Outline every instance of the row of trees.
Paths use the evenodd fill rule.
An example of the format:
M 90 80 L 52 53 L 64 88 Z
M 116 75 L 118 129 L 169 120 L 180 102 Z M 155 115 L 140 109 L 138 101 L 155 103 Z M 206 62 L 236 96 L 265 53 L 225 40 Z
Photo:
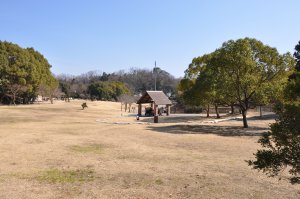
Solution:
M 275 102 L 283 98 L 283 91 L 287 83 L 288 78 L 294 70 L 294 60 L 290 53 L 283 54 L 279 54 L 276 48 L 272 48 L 255 39 L 249 38 L 244 39 L 232 40 L 227 41 L 218 49 L 211 53 L 193 59 L 189 67 L 185 72 L 185 77 L 180 82 L 178 88 L 185 103 L 195 105 L 199 105 L 205 107 L 208 112 L 210 105 L 214 105 L 218 118 L 218 106 L 223 105 L 238 106 L 243 115 L 243 127 L 248 128 L 247 117 L 247 112 L 249 108 L 258 105 L 262 105 Z
M 58 86 L 58 82 L 53 76 L 50 70 L 51 66 L 45 58 L 40 53 L 36 51 L 32 48 L 22 48 L 15 44 L 10 43 L 5 41 L 0 41 L 0 103 L 12 104 L 21 103 L 29 103 L 33 101 L 39 92 L 44 92 L 48 96 L 53 95 Z
M 51 66 L 43 55 L 31 48 L 22 48 L 15 44 L 4 41 L 0 41 L 0 103 L 8 104 L 25 103 L 32 103 L 38 94 L 48 98 L 52 101 L 53 97 L 63 96 L 67 99 L 71 98 L 75 98 L 105 100 L 114 100 L 123 99 L 122 95 L 137 95 L 142 93 L 147 90 L 154 90 L 155 86 L 154 78 L 156 81 L 156 88 L 172 95 L 176 94 L 176 87 L 179 81 L 167 72 L 155 67 L 155 71 L 144 69 L 133 68 L 126 72 L 122 71 L 109 74 L 104 72 L 100 73 L 93 71 L 78 76 L 64 75 L 53 76 L 50 70 Z M 129 99 L 129 97 L 124 98 Z
M 156 78 L 156 86 L 157 90 L 162 90 L 166 93 L 171 95 L 175 95 L 177 85 L 179 80 L 171 75 L 167 72 L 158 68 L 153 72 L 152 70 L 131 68 L 128 72 L 120 71 L 113 73 L 99 73 L 96 71 L 91 71 L 87 73 L 77 76 L 64 75 L 60 75 L 56 77 L 59 82 L 61 90 L 65 93 L 66 97 L 79 98 L 86 98 L 106 100 L 119 100 L 121 95 L 125 94 L 130 95 L 138 95 L 148 90 L 154 90 L 155 86 L 154 78 Z

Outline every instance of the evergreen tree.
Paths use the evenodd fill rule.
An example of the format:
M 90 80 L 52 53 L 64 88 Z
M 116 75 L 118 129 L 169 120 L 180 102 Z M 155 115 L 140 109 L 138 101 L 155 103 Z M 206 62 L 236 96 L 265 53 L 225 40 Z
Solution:
M 262 171 L 270 176 L 279 176 L 282 170 L 288 169 L 291 183 L 300 183 L 300 78 L 298 69 L 299 59 L 299 43 L 295 49 L 296 51 L 294 55 L 297 62 L 296 63 L 295 72 L 292 79 L 291 77 L 286 88 L 285 100 L 277 105 L 275 111 L 278 116 L 278 118 L 275 123 L 271 125 L 271 130 L 262 136 L 259 141 L 263 148 L 255 153 L 255 160 L 249 160 L 248 164 L 254 168 Z
M 28 48 L 24 49 L 15 44 L 8 42 L 4 41 L 0 41 L 0 102 L 9 103 L 16 103 L 17 100 L 20 103 L 27 103 L 34 100 L 38 92 L 39 88 L 41 84 L 49 85 L 51 82 L 56 81 L 53 77 L 50 70 L 51 66 L 45 58 L 40 53 L 36 51 L 32 48 Z

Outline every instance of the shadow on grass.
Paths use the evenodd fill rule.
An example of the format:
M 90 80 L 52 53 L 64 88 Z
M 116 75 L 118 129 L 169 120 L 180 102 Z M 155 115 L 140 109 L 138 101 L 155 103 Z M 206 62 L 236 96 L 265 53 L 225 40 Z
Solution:
M 194 116 L 188 115 L 173 115 L 169 116 L 159 116 L 159 123 L 174 123 L 190 121 L 190 122 L 194 121 L 198 121 L 198 122 L 209 119 L 215 119 L 214 117 L 208 118 L 198 115 L 197 116 L 193 115 Z M 141 117 L 141 120 L 142 122 L 153 123 L 154 119 L 153 117 Z
M 219 120 L 214 115 L 210 117 L 206 118 L 205 114 L 172 114 L 174 115 L 166 116 L 159 116 L 159 123 L 170 123 L 189 122 L 197 122 L 210 121 Z M 278 117 L 273 113 L 269 113 L 262 116 L 263 117 L 257 116 L 251 116 L 247 117 L 248 122 L 249 121 L 253 121 L 257 120 L 262 121 L 274 120 Z M 228 114 L 229 115 L 222 115 L 220 119 L 226 119 L 238 121 L 242 121 L 242 116 L 239 114 L 232 115 Z M 153 117 L 141 117 L 141 122 L 153 123 Z M 218 121 L 221 122 L 223 121 Z
M 271 113 L 269 114 L 263 115 L 262 117 L 258 116 L 247 117 L 247 119 L 248 121 L 259 120 L 263 121 L 274 120 L 278 118 L 278 117 L 275 113 Z M 235 119 L 238 121 L 242 121 L 243 119 L 241 118 Z
M 154 131 L 162 133 L 179 134 L 213 134 L 221 136 L 261 136 L 263 132 L 265 132 L 270 129 L 269 128 L 257 127 L 250 127 L 245 129 L 245 128 L 238 126 L 224 126 L 204 125 L 171 125 L 167 126 L 149 126 L 148 129 Z

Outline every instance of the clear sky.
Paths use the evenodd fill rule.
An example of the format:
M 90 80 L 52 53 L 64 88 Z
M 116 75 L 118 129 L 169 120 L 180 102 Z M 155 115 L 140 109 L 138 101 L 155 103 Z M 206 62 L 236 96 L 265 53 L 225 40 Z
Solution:
M 185 70 L 193 58 L 213 51 L 229 39 L 236 39 L 246 37 L 254 37 L 269 45 L 278 49 L 280 53 L 293 52 L 294 47 L 300 39 L 299 10 L 300 6 L 300 0 L 47 0 L 0 0 L 0 40 L 4 40 L 19 44 L 22 47 L 33 47 L 44 55 L 52 66 L 52 71 L 56 74 L 64 73 L 77 75 L 92 70 L 112 72 L 122 69 L 126 70 L 132 67 L 147 68 L 152 69 L 155 59 L 158 66 L 177 77 L 183 76 Z

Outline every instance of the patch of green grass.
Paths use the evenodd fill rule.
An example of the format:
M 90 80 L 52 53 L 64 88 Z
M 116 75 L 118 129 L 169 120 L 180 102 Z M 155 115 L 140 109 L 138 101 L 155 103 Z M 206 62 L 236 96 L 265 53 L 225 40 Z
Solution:
M 164 182 L 160 179 L 156 179 L 155 182 L 155 184 L 160 185 L 164 184 L 162 183 Z
M 70 147 L 71 150 L 76 152 L 85 153 L 101 153 L 103 150 L 103 146 L 99 144 L 92 144 L 88 145 L 74 145 Z
M 7 175 L 7 177 L 11 177 L 21 179 L 30 179 L 31 177 L 31 175 L 29 174 L 18 172 L 14 173 L 12 173 Z
M 86 182 L 93 181 L 95 177 L 95 172 L 92 170 L 87 169 L 77 170 L 63 170 L 55 169 L 51 169 L 41 172 L 40 174 L 37 178 L 37 180 L 44 182 L 53 183 L 69 183 L 82 182 Z
M 1 175 L 0 176 L 0 182 L 4 182 L 5 181 L 5 177 Z

